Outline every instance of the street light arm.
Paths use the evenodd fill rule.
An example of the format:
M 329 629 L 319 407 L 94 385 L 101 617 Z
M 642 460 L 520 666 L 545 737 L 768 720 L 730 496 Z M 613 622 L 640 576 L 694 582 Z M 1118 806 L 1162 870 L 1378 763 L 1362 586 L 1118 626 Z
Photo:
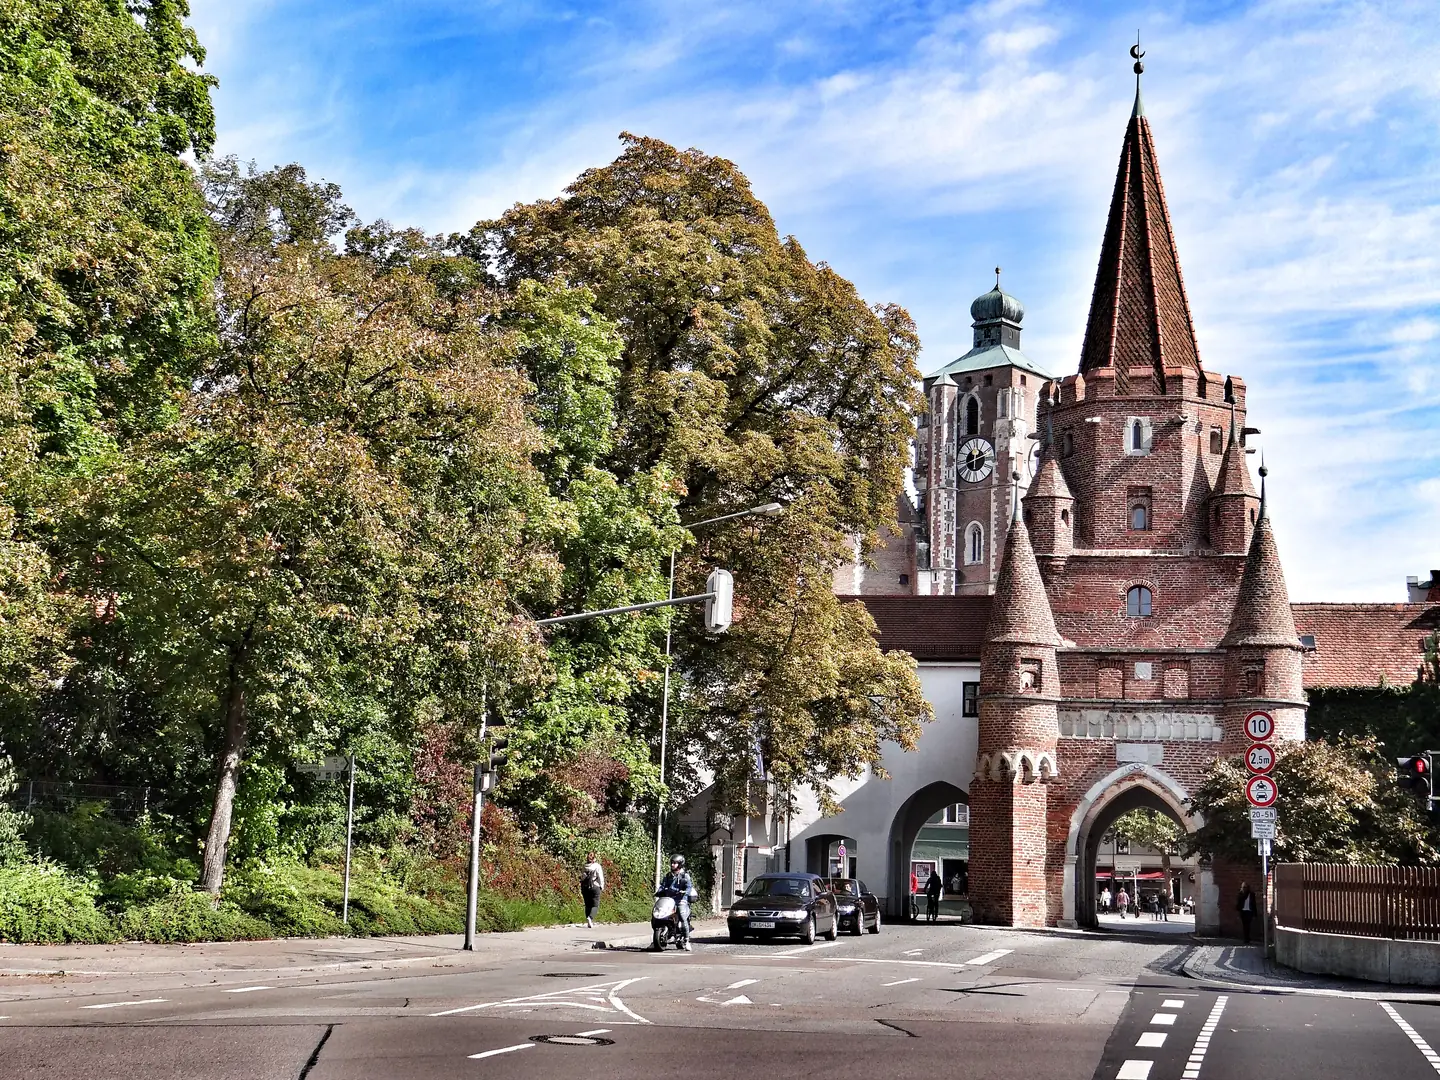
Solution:
M 583 621 L 605 616 L 642 611 L 681 604 L 706 601 L 717 597 L 713 591 L 699 594 L 637 604 L 535 620 L 535 625 L 547 625 Z

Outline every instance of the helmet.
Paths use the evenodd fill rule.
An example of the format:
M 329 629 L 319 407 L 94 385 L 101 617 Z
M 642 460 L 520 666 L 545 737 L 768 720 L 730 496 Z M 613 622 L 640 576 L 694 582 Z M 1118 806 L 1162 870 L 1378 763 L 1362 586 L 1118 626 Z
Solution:
M 683 855 L 677 855 L 672 856 L 671 863 L 672 868 L 684 869 L 685 865 L 685 859 Z

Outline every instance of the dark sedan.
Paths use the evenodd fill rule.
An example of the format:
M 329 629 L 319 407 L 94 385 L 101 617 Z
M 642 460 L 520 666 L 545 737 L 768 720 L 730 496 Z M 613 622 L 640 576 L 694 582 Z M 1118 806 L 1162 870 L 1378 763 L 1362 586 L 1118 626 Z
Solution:
M 880 905 L 877 897 L 869 891 L 863 882 L 852 878 L 830 878 L 825 880 L 836 900 L 839 928 L 859 935 L 867 928 L 871 934 L 879 934 L 881 922 Z
M 836 940 L 838 929 L 836 900 L 823 879 L 816 875 L 796 873 L 773 873 L 758 876 L 749 883 L 741 896 L 732 903 L 728 915 L 729 936 L 732 941 L 741 941 L 746 937 L 797 936 L 806 944 L 814 943 L 818 932 L 823 932 L 827 940 Z

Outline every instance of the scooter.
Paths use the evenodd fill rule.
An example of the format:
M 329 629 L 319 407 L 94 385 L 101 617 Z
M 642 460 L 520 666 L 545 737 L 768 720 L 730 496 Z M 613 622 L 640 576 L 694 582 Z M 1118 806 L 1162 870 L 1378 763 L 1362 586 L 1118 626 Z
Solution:
M 677 900 L 674 896 L 662 894 L 656 897 L 651 919 L 652 933 L 652 947 L 654 951 L 662 951 L 672 941 L 678 949 L 683 949 L 688 942 L 688 936 L 681 917 Z

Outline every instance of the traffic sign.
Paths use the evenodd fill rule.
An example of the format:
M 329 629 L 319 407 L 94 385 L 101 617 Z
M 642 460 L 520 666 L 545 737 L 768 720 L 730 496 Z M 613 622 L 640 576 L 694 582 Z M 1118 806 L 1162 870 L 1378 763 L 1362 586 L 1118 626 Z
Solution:
M 837 858 L 841 864 L 842 872 L 844 871 L 847 852 L 844 843 L 839 843 L 837 851 Z
M 1267 740 L 1273 735 L 1275 728 L 1273 717 L 1267 712 L 1257 710 L 1248 714 L 1245 720 L 1245 732 L 1254 741 L 1259 742 Z
M 317 775 L 324 779 L 331 779 L 343 773 L 347 768 L 349 761 L 348 756 L 330 755 L 325 757 L 319 762 L 295 762 L 294 767 L 297 772 Z
M 1261 807 L 1251 806 L 1249 810 L 1249 816 L 1251 821 L 1266 821 L 1273 822 L 1277 820 L 1278 816 L 1278 810 L 1274 807 Z
M 1253 743 L 1247 750 L 1245 758 L 1248 770 L 1254 774 L 1269 774 L 1274 767 L 1276 759 L 1274 749 L 1266 743 Z
M 1256 775 L 1251 777 L 1246 786 L 1247 799 L 1252 806 L 1259 807 L 1269 807 L 1274 804 L 1278 796 L 1278 787 L 1271 778 L 1261 775 Z
M 1259 839 L 1274 840 L 1276 836 L 1276 828 L 1277 824 L 1275 820 L 1251 820 L 1251 834 L 1253 839 Z

